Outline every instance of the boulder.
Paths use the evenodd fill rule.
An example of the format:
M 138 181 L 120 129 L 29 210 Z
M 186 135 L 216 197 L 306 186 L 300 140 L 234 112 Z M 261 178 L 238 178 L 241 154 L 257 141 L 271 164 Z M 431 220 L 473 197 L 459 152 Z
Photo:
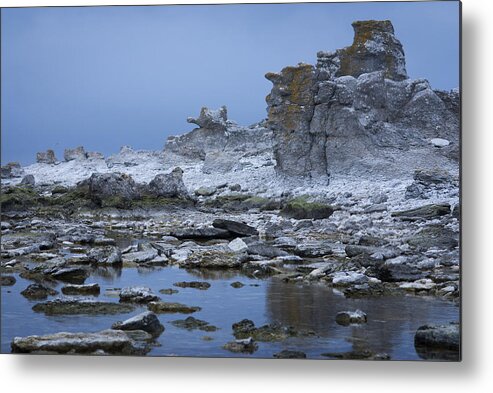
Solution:
M 188 199 L 189 197 L 188 191 L 183 181 L 183 171 L 180 167 L 175 167 L 170 174 L 160 174 L 156 175 L 154 179 L 149 183 L 148 188 L 149 193 L 157 197 L 176 198 L 181 198 Z
M 140 192 L 138 186 L 130 175 L 115 172 L 113 173 L 93 173 L 90 178 L 78 184 L 78 189 L 82 191 L 87 191 L 89 197 L 92 201 L 101 206 L 109 206 L 124 207 L 132 201 L 140 197 Z
M 36 162 L 38 163 L 51 164 L 55 164 L 57 160 L 56 159 L 54 151 L 50 149 L 49 149 L 45 152 L 38 152 L 36 155 Z
M 235 235 L 240 236 L 254 236 L 258 235 L 257 229 L 241 222 L 231 220 L 221 219 L 215 219 L 213 222 L 213 227 L 223 229 L 228 231 Z
M 280 214 L 285 217 L 288 217 L 298 219 L 324 219 L 329 217 L 333 214 L 334 210 L 332 206 L 321 203 L 315 202 L 309 202 L 304 198 L 301 197 L 288 201 L 281 210 Z
M 433 324 L 420 326 L 416 331 L 414 341 L 416 347 L 422 346 L 442 349 L 459 351 L 460 347 L 460 327 L 458 323 L 451 323 L 447 325 L 435 325 Z
M 129 331 L 136 330 L 141 330 L 146 332 L 150 334 L 154 337 L 159 336 L 165 329 L 163 325 L 160 322 L 158 318 L 152 311 L 147 311 L 142 313 L 128 319 L 124 321 L 119 321 L 113 324 L 111 328 L 117 330 Z
M 49 287 L 39 283 L 30 284 L 30 285 L 20 293 L 29 300 L 43 300 L 50 296 L 57 295 L 58 293 L 57 291 Z
M 354 311 L 342 311 L 337 313 L 336 316 L 336 322 L 340 325 L 347 326 L 351 324 L 359 324 L 366 323 L 367 321 L 367 314 L 360 310 L 356 310 Z
M 120 294 L 119 293 L 120 301 L 121 302 L 142 303 L 146 303 L 159 300 L 159 297 L 152 293 L 151 289 L 147 287 L 129 287 L 121 289 Z
M 22 185 L 30 187 L 34 187 L 35 185 L 35 179 L 34 175 L 30 174 L 23 177 L 20 183 Z
M 18 162 L 10 162 L 5 165 L 1 165 L 1 178 L 4 179 L 17 178 L 22 176 L 24 172 L 21 166 Z

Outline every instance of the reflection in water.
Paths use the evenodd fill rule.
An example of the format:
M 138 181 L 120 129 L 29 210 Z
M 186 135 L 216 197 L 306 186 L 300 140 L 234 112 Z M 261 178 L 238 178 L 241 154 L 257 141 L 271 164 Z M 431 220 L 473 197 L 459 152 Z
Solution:
M 456 320 L 458 311 L 453 304 L 434 299 L 430 299 L 407 296 L 396 296 L 356 299 L 348 299 L 334 292 L 331 288 L 318 284 L 310 285 L 288 284 L 278 280 L 270 280 L 266 290 L 266 306 L 269 318 L 282 324 L 293 326 L 298 329 L 313 329 L 320 337 L 335 338 L 343 335 L 346 341 L 351 342 L 353 351 L 362 351 L 370 349 L 374 352 L 382 352 L 391 353 L 396 345 L 402 344 L 404 334 L 410 334 L 412 338 L 417 328 L 426 323 L 440 319 L 448 322 Z M 335 316 L 339 311 L 360 309 L 368 314 L 368 323 L 346 327 L 340 326 L 335 322 Z M 407 346 L 412 346 L 413 342 L 408 342 Z

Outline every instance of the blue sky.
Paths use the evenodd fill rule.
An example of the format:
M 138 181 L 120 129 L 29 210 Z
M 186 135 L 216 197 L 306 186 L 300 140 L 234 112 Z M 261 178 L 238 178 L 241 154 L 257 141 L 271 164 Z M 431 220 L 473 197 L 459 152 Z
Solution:
M 342 3 L 310 4 L 124 7 L 75 7 L 2 9 L 1 26 L 2 162 L 19 161 L 23 164 L 35 162 L 35 152 L 52 148 L 61 159 L 65 147 L 85 146 L 87 150 L 101 151 L 106 155 L 117 152 L 122 145 L 155 150 L 162 149 L 168 135 L 180 134 L 195 128 L 186 122 L 187 116 L 196 116 L 202 106 L 217 107 L 227 105 L 230 118 L 241 124 L 251 124 L 266 117 L 266 97 L 272 84 L 264 78 L 265 74 L 302 61 L 314 64 L 318 50 L 333 50 L 350 45 L 353 37 L 352 21 L 370 19 L 390 19 L 405 50 L 409 77 L 426 77 L 434 88 L 449 89 L 459 86 L 459 4 L 454 1 L 400 3 Z

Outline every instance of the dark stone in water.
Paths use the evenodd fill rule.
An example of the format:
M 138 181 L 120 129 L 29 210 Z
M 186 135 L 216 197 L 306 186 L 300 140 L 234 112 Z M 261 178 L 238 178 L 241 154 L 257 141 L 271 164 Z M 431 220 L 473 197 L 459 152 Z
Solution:
M 15 277 L 11 276 L 6 276 L 2 275 L 1 277 L 0 275 L 0 285 L 3 286 L 13 286 L 16 282 L 16 281 Z
M 241 339 L 250 337 L 257 341 L 280 341 L 290 337 L 300 335 L 293 327 L 287 326 L 286 327 L 276 323 L 267 324 L 257 328 L 252 320 L 245 319 L 232 325 L 233 334 L 236 338 Z M 312 332 L 303 332 L 301 335 L 308 335 Z
M 273 357 L 277 358 L 278 359 L 306 359 L 306 355 L 304 352 L 298 351 L 286 350 L 284 350 L 280 352 L 273 355 Z
M 239 353 L 250 353 L 250 354 L 254 352 L 258 349 L 258 345 L 255 342 L 251 337 L 243 339 L 238 339 L 234 341 L 229 342 L 223 346 L 223 349 L 225 349 L 232 352 Z
M 230 286 L 234 288 L 241 288 L 245 285 L 242 283 L 237 281 L 230 284 Z
M 61 288 L 62 293 L 66 295 L 99 295 L 100 291 L 100 286 L 96 283 L 92 283 L 94 284 L 78 285 L 70 284 L 65 286 Z
M 22 295 L 28 299 L 33 300 L 42 300 L 46 299 L 50 295 L 57 295 L 58 293 L 57 291 L 51 288 L 44 285 L 38 283 L 34 283 L 29 285 L 26 289 L 21 292 Z
M 170 288 L 166 288 L 168 289 L 163 289 L 159 290 L 159 293 L 166 295 L 170 295 L 178 293 L 180 291 Z
M 69 315 L 90 314 L 88 315 L 97 314 L 114 314 L 127 313 L 134 310 L 134 306 L 128 304 L 94 301 L 90 299 L 80 299 L 74 300 L 56 299 L 54 300 L 36 304 L 31 308 L 36 312 L 41 312 L 47 315 Z
M 202 290 L 206 290 L 210 288 L 211 284 L 207 282 L 193 281 L 189 282 L 179 282 L 172 284 L 175 286 L 183 288 L 192 288 Z
M 148 311 L 128 319 L 124 321 L 118 321 L 112 325 L 112 329 L 128 331 L 139 330 L 145 331 L 155 337 L 160 335 L 165 329 L 159 320 L 155 313 Z
M 198 329 L 203 331 L 212 332 L 217 330 L 218 328 L 215 326 L 211 325 L 206 321 L 200 320 L 193 317 L 189 317 L 184 320 L 176 320 L 171 322 L 174 326 L 185 329 L 190 330 Z
M 148 305 L 148 309 L 156 313 L 183 313 L 187 314 L 196 312 L 202 309 L 199 307 L 193 306 L 189 306 L 179 303 L 157 301 L 155 302 L 150 302 Z
M 332 352 L 322 353 L 321 356 L 333 358 L 337 359 L 356 360 L 390 360 L 390 355 L 383 353 L 375 353 L 367 348 L 363 350 L 355 350 L 347 352 Z
M 460 328 L 458 323 L 451 323 L 448 325 L 426 325 L 420 326 L 416 332 L 414 341 L 416 347 L 420 347 L 441 349 L 459 351 L 460 347 Z

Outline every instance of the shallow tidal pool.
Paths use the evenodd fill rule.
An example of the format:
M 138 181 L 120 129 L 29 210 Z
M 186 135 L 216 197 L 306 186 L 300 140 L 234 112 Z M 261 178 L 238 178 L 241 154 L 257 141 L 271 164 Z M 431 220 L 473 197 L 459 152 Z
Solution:
M 234 271 L 189 271 L 175 267 L 147 269 L 127 268 L 122 269 L 100 268 L 92 272 L 86 283 L 98 283 L 102 289 L 98 300 L 118 302 L 118 297 L 112 294 L 112 289 L 133 286 L 148 286 L 165 301 L 183 303 L 190 306 L 199 306 L 203 310 L 190 314 L 158 314 L 159 319 L 166 328 L 147 356 L 249 357 L 272 358 L 274 354 L 283 350 L 294 350 L 306 352 L 307 358 L 328 359 L 320 354 L 328 352 L 344 352 L 370 349 L 373 353 L 386 353 L 394 360 L 422 360 L 414 348 L 414 333 L 419 326 L 429 323 L 446 323 L 459 320 L 459 307 L 453 303 L 430 297 L 392 296 L 374 298 L 348 299 L 327 286 L 319 284 L 306 285 L 283 282 L 275 278 L 253 279 Z M 2 287 L 1 306 L 1 353 L 10 353 L 10 343 L 15 336 L 41 335 L 59 332 L 94 332 L 110 328 L 115 321 L 124 320 L 145 310 L 146 306 L 138 306 L 133 312 L 117 315 L 78 315 L 48 316 L 32 311 L 32 306 L 40 301 L 30 301 L 19 293 L 32 283 L 15 275 L 16 285 Z M 259 348 L 252 354 L 238 354 L 222 349 L 223 344 L 233 340 L 232 324 L 246 318 L 253 320 L 257 327 L 267 323 L 275 322 L 292 326 L 298 330 L 313 330 L 317 336 L 289 338 L 281 342 L 258 342 Z M 335 323 L 335 316 L 339 311 L 360 309 L 368 314 L 368 323 L 360 325 L 342 326 Z M 171 321 L 186 318 L 191 315 L 218 327 L 217 331 L 186 330 L 172 325 Z M 174 287 L 173 283 L 180 281 L 208 281 L 212 286 L 207 290 Z M 178 293 L 171 295 L 160 294 L 159 289 L 176 288 Z M 243 283 L 242 288 L 233 288 L 230 284 L 236 281 Z M 62 283 L 55 288 L 60 291 Z

